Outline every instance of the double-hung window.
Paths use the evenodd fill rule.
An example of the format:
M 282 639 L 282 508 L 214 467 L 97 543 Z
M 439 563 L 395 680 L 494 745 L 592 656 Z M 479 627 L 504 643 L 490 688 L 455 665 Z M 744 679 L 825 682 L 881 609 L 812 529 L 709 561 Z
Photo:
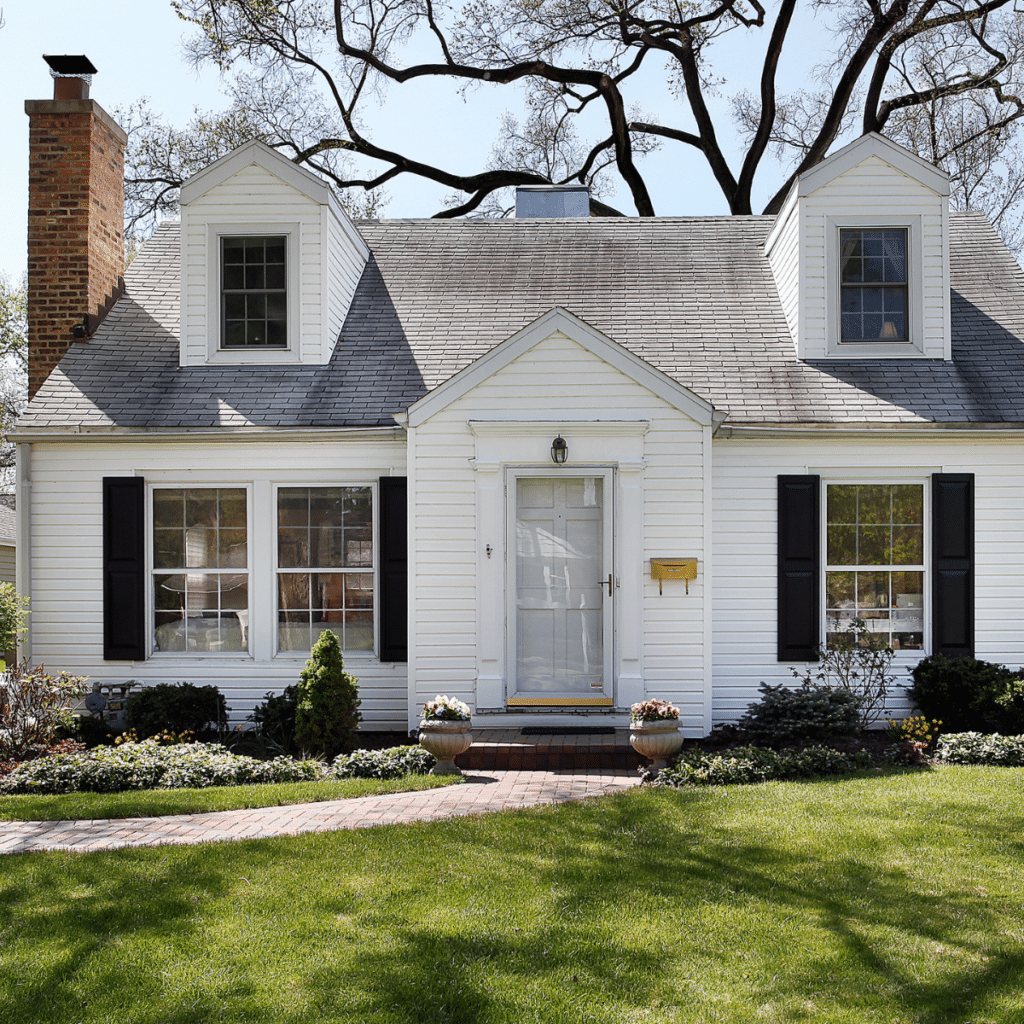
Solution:
M 855 619 L 863 620 L 870 632 L 882 634 L 893 649 L 921 650 L 924 646 L 925 552 L 924 521 L 925 488 L 923 484 L 868 484 L 826 483 L 825 588 L 826 640 L 848 628 Z
M 908 232 L 906 228 L 844 228 L 840 230 L 840 305 L 841 341 L 845 343 L 898 343 L 908 341 Z
M 154 652 L 239 652 L 247 650 L 249 618 L 248 577 L 247 492 L 245 488 L 155 488 L 152 517 Z
M 221 236 L 221 347 L 228 350 L 249 348 L 268 349 L 283 349 L 287 347 L 287 286 L 286 261 L 287 237 L 282 235 Z
M 337 487 L 280 487 L 277 492 L 277 543 L 278 651 L 308 651 L 322 631 L 329 628 L 337 634 L 345 651 L 372 651 L 374 647 L 374 570 L 372 490 L 368 485 Z

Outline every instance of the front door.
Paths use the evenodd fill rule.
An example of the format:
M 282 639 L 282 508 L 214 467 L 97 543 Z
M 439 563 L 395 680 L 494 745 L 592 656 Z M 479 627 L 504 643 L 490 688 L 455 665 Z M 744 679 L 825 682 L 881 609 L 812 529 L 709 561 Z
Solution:
M 611 472 L 600 470 L 591 475 L 514 476 L 510 482 L 510 506 L 514 561 L 511 585 L 508 706 L 607 706 L 612 704 L 611 670 L 613 581 L 611 550 Z

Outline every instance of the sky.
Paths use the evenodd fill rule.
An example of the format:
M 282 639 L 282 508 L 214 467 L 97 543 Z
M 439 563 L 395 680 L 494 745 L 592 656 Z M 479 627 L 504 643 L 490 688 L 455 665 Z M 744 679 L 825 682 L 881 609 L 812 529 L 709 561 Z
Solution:
M 0 271 L 18 279 L 26 266 L 28 119 L 24 112 L 24 100 L 52 98 L 52 82 L 42 54 L 86 54 L 98 70 L 92 81 L 91 97 L 107 110 L 149 96 L 152 108 L 177 126 L 185 126 L 194 108 L 217 109 L 227 106 L 216 71 L 196 72 L 183 61 L 182 39 L 189 29 L 163 0 L 0 0 L 5 24 L 0 33 L 0 131 L 7 142 L 0 165 Z M 503 111 L 516 108 L 517 96 L 506 87 L 475 90 L 463 101 L 448 82 L 421 82 L 391 89 L 379 110 L 368 116 L 376 142 L 465 174 L 483 169 Z M 725 203 L 701 160 L 685 159 L 685 152 L 678 144 L 669 144 L 642 164 L 659 215 L 726 214 Z M 428 217 L 441 208 L 447 189 L 408 177 L 388 186 L 390 200 L 382 215 L 390 217 Z M 728 61 L 720 67 L 730 82 L 740 80 L 748 67 L 754 67 L 762 41 L 760 35 L 736 32 L 721 48 Z M 646 113 L 660 114 L 663 123 L 680 124 L 678 109 L 657 74 L 650 76 L 642 100 Z M 809 24 L 790 40 L 793 55 L 814 52 L 815 28 Z M 789 87 L 801 86 L 807 66 L 794 60 L 781 66 L 783 83 Z M 762 203 L 770 196 L 778 176 L 768 172 L 762 180 Z M 634 212 L 628 196 L 623 191 L 608 200 L 625 212 Z M 724 97 L 712 101 L 720 114 L 725 114 Z

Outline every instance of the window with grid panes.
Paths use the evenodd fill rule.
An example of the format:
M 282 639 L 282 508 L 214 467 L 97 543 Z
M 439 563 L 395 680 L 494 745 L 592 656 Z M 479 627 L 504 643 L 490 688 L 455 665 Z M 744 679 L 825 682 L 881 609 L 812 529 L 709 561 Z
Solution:
M 840 298 L 841 341 L 846 342 L 873 342 L 894 343 L 908 340 L 908 232 L 905 228 L 847 229 L 840 230 Z
M 374 562 L 371 487 L 280 487 L 277 493 L 278 526 L 277 530 L 278 651 L 308 651 L 323 629 L 335 631 L 345 651 L 372 651 L 374 646 Z
M 862 619 L 870 631 L 883 634 L 894 649 L 921 650 L 924 637 L 925 552 L 924 547 L 924 484 L 834 484 L 826 486 L 826 562 L 825 585 L 826 643 L 833 634 L 846 630 L 854 619 Z
M 226 236 L 221 238 L 222 348 L 287 348 L 286 236 L 260 235 L 256 236 Z
M 154 652 L 245 652 L 248 647 L 249 608 L 248 593 L 247 493 L 245 488 L 155 488 L 152 496 L 152 545 Z

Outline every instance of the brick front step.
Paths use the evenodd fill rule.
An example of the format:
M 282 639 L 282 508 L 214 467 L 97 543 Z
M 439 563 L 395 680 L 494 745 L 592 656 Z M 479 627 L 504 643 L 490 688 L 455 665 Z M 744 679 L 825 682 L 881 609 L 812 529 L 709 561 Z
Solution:
M 474 742 L 471 748 L 456 758 L 456 765 L 465 770 L 528 770 L 585 769 L 634 769 L 647 762 L 629 744 L 629 730 L 616 730 L 612 735 L 580 735 L 569 732 L 552 735 L 525 735 L 517 729 L 473 729 Z

